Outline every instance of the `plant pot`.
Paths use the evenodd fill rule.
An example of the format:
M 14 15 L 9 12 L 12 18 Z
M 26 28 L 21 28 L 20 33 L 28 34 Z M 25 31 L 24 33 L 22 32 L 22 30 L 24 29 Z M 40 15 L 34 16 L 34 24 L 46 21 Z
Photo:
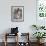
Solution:
M 43 43 L 45 39 L 39 39 L 36 41 L 40 44 Z
M 46 39 L 40 39 L 40 43 L 44 43 L 44 40 Z
M 37 39 L 37 43 L 40 43 L 40 39 Z

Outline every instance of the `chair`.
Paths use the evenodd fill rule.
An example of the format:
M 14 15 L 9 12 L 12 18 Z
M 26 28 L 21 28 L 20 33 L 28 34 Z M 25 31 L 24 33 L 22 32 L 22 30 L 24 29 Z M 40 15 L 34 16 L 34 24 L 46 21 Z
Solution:
M 19 46 L 30 46 L 29 37 L 29 33 L 21 33 L 21 37 L 23 38 L 20 38 L 25 41 L 22 41 L 19 43 Z M 24 39 L 25 39 L 26 40 L 24 40 Z
M 14 38 L 17 40 L 16 44 L 17 42 L 16 46 L 18 46 L 18 33 L 17 35 L 15 34 L 11 35 L 13 34 L 6 33 L 5 36 L 5 46 L 7 46 L 8 42 L 7 43 L 7 38 L 11 38 L 9 37 L 11 36 L 17 36 L 17 38 Z M 8 36 L 8 37 L 7 37 L 7 36 Z
M 18 31 L 18 27 L 15 28 L 11 28 L 11 33 L 5 33 L 5 46 L 7 46 L 8 42 L 7 43 L 7 38 L 14 37 L 12 36 L 17 36 L 17 38 L 14 39 L 17 40 L 16 44 L 17 42 L 16 46 L 18 46 Z

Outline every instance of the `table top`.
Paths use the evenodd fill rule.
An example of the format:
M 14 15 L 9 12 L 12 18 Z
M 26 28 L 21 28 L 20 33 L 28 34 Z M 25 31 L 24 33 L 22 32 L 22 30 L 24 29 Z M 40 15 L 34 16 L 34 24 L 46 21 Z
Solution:
M 6 36 L 17 36 L 17 33 L 14 34 L 8 33 L 7 32 Z

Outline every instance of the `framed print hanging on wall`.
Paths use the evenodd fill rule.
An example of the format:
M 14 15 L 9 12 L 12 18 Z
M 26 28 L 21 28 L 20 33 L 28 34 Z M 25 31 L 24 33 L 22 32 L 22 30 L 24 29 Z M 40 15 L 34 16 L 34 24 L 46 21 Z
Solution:
M 24 20 L 24 6 L 11 6 L 11 21 L 14 22 L 23 22 Z

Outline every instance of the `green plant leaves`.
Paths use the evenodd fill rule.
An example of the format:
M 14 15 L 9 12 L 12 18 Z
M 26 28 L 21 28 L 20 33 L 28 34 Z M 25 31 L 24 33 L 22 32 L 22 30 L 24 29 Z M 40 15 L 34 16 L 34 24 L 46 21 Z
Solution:
M 40 13 L 38 13 L 40 17 L 46 17 L 46 5 L 40 3 L 38 8 L 38 12 Z
M 36 25 L 32 25 L 34 29 L 35 26 L 36 30 L 42 29 L 45 29 L 45 26 L 39 26 L 39 27 Z
M 46 33 L 44 32 L 35 32 L 33 35 L 38 39 L 42 39 L 44 37 L 42 36 L 46 36 Z

